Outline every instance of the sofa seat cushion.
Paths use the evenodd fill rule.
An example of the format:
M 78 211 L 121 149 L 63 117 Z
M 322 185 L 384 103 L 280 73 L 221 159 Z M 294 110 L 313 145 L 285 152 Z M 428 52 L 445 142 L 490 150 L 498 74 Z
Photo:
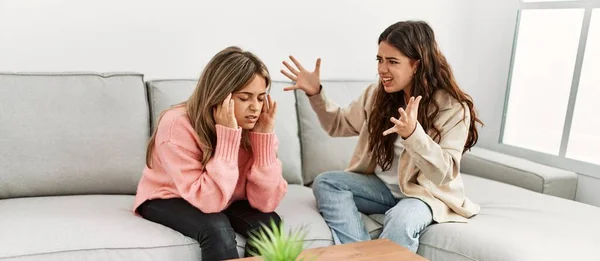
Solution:
M 129 195 L 83 195 L 77 196 L 43 197 L 0 200 L 0 245 L 9 247 L 0 247 L 0 259 L 11 257 L 23 260 L 196 260 L 200 253 L 197 243 L 177 232 L 134 215 L 131 211 L 134 197 Z
M 77 196 L 22 198 L 0 200 L 0 254 L 0 259 L 17 260 L 195 260 L 200 260 L 201 252 L 196 241 L 164 226 L 146 220 L 133 214 L 131 210 L 134 198 L 128 195 L 85 195 Z M 317 211 L 315 201 L 310 188 L 290 184 L 288 193 L 276 211 L 281 215 L 286 225 L 291 228 L 305 226 L 309 231 L 307 238 L 307 247 L 317 247 L 331 245 L 331 233 Z M 245 240 L 238 235 L 238 251 L 242 254 Z
M 464 174 L 464 180 L 468 198 L 481 205 L 482 211 L 467 223 L 449 223 L 430 225 L 421 236 L 418 253 L 431 260 L 514 260 L 594 260 L 598 258 L 597 250 L 600 245 L 597 238 L 600 233 L 600 208 L 565 199 L 538 193 L 511 185 Z

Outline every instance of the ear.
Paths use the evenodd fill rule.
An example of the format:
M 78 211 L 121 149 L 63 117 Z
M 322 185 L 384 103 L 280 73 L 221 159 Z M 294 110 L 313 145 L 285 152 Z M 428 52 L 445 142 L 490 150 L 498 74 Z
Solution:
M 420 64 L 420 60 L 411 60 L 410 65 L 411 63 L 411 68 L 413 72 L 413 74 L 416 74 L 417 68 L 418 68 Z

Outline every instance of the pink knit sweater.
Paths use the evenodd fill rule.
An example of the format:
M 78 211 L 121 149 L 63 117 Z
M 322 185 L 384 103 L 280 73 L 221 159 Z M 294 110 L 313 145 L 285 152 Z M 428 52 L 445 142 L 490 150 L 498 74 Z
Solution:
M 249 138 L 253 153 L 247 152 L 240 144 L 242 136 L 242 129 L 232 129 L 217 124 L 217 141 L 214 153 L 206 166 L 202 166 L 201 161 L 203 153 L 199 141 L 184 107 L 179 107 L 166 111 L 159 124 L 152 156 L 153 163 L 151 169 L 146 166 L 138 186 L 134 207 L 134 212 L 145 200 L 152 199 L 182 198 L 205 213 L 214 213 L 223 211 L 234 201 L 247 199 L 252 207 L 263 212 L 272 212 L 278 205 L 287 190 L 287 182 L 283 179 L 281 162 L 276 155 L 278 141 L 274 133 L 261 133 L 249 132 Z

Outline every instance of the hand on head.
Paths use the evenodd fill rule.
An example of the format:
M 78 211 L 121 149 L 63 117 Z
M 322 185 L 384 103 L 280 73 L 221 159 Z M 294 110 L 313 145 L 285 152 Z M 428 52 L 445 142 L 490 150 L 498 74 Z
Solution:
M 213 113 L 215 120 L 216 124 L 224 126 L 230 128 L 237 129 L 238 127 L 237 121 L 235 117 L 234 108 L 234 101 L 232 98 L 232 94 L 230 93 L 221 104 L 217 105 L 217 107 L 213 109 Z
M 277 111 L 277 102 L 272 99 L 271 95 L 267 95 L 267 99 L 264 103 L 258 120 L 255 126 L 252 131 L 264 133 L 270 133 L 274 131 L 276 111 Z

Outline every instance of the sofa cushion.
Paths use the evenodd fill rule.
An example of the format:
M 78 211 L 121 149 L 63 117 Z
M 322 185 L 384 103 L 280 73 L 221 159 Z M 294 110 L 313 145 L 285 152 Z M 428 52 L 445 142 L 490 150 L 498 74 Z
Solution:
M 295 98 L 293 92 L 284 93 L 282 89 L 286 83 L 278 82 L 273 82 L 271 89 L 271 94 L 278 103 L 278 110 L 275 131 L 280 142 L 278 155 L 283 165 L 283 174 L 285 179 L 291 184 L 302 184 L 300 149 L 300 142 L 298 136 L 298 132 L 297 119 L 295 105 Z M 161 112 L 171 106 L 187 100 L 195 88 L 197 80 L 154 80 L 148 82 L 147 86 L 152 114 L 152 118 L 153 126 L 155 126 Z
M 326 171 L 337 170 L 342 170 L 346 168 L 353 153 L 359 137 L 330 137 L 322 128 L 315 114 L 305 93 L 301 91 L 296 91 L 297 101 L 297 106 L 300 128 L 300 133 L 302 148 L 303 180 L 305 184 L 310 184 L 317 175 Z M 358 99 L 361 94 L 372 82 L 363 81 L 323 81 L 322 84 L 324 93 L 333 101 L 343 107 L 349 105 L 352 100 Z
M 328 246 L 333 244 L 332 234 L 329 228 L 320 214 L 317 209 L 316 201 L 310 188 L 300 185 L 289 185 L 287 193 L 280 204 L 275 210 L 281 217 L 287 230 L 296 230 L 300 228 L 305 229 L 308 233 L 305 239 L 305 244 L 306 248 L 312 248 Z
M 133 196 L 125 195 L 84 195 L 73 196 L 23 198 L 0 200 L 0 247 L 0 261 L 4 258 L 14 258 L 18 260 L 195 260 L 200 260 L 201 253 L 197 242 L 167 227 L 146 220 L 131 213 Z M 304 227 L 309 231 L 305 244 L 310 248 L 331 245 L 331 233 L 316 210 L 316 203 L 310 189 L 299 185 L 289 185 L 289 191 L 276 211 L 283 219 L 288 229 Z M 238 235 L 238 252 L 242 254 L 245 240 Z
M 134 215 L 131 211 L 134 197 L 129 195 L 84 195 L 77 196 L 43 197 L 0 200 L 0 208 L 2 212 L 0 216 L 0 245 L 9 247 L 0 247 L 0 258 L 18 257 L 18 260 L 164 260 L 170 259 L 183 260 L 196 260 L 200 253 L 197 243 L 177 232 Z
M 20 74 L 0 73 L 0 199 L 13 197 L 100 193 L 109 194 L 131 194 L 135 192 L 144 165 L 149 121 L 147 101 L 141 74 L 131 73 L 108 73 L 104 74 L 86 73 L 24 73 Z
M 151 125 L 152 131 L 156 127 L 157 121 L 162 111 L 163 111 L 176 104 L 186 101 L 195 89 L 198 80 L 186 79 L 172 79 L 170 80 L 156 80 L 148 81 L 146 84 L 150 106 L 151 116 Z
M 467 223 L 449 223 L 430 225 L 421 236 L 418 253 L 432 260 L 546 260 L 597 260 L 598 238 L 600 227 L 597 222 L 600 218 L 600 208 L 565 199 L 538 193 L 508 184 L 463 174 L 467 195 L 472 200 L 481 205 L 482 210 Z
M 517 186 L 541 193 L 561 197 L 572 200 L 575 199 L 578 180 L 577 173 L 541 164 L 525 159 L 505 154 L 478 147 L 474 147 L 462 156 L 461 167 L 461 172 Z

